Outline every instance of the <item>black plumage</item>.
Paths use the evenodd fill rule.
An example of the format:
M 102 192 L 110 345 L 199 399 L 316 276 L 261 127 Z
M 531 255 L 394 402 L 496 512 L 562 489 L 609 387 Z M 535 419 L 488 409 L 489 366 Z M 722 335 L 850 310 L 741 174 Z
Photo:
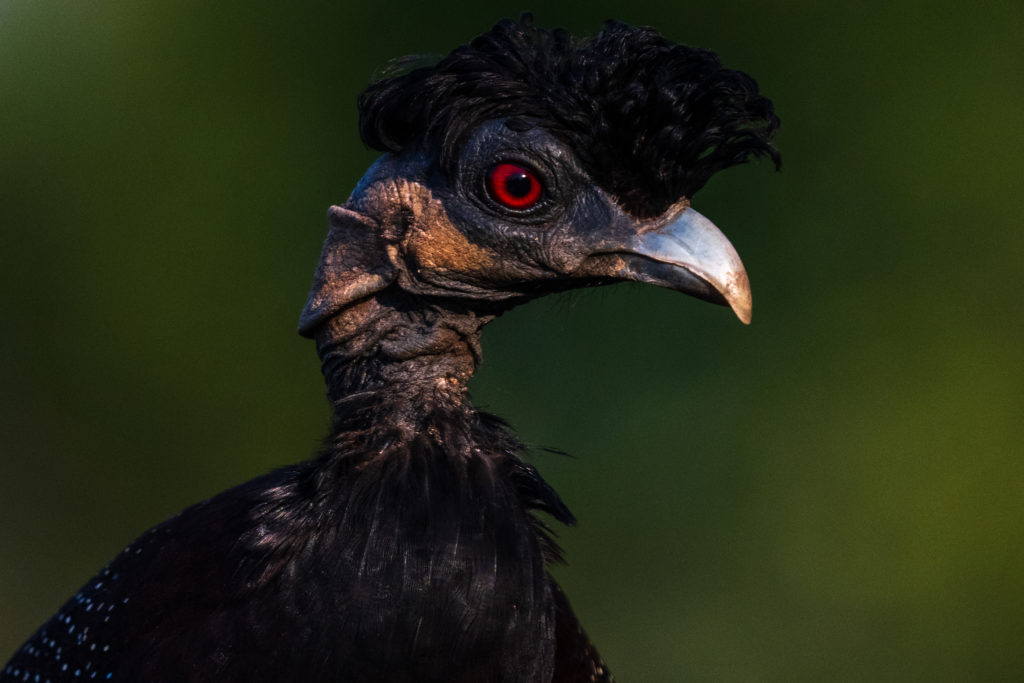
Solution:
M 360 97 L 360 132 L 365 143 L 380 151 L 399 153 L 415 145 L 438 157 L 442 169 L 451 174 L 461 145 L 482 122 L 500 118 L 542 121 L 545 129 L 571 148 L 588 175 L 614 196 L 632 215 L 657 216 L 681 197 L 691 197 L 718 171 L 762 154 L 779 163 L 779 155 L 769 142 L 779 123 L 769 100 L 759 95 L 754 79 L 739 71 L 723 69 L 715 52 L 672 43 L 651 28 L 637 28 L 610 21 L 592 40 L 575 40 L 566 30 L 540 31 L 527 24 L 505 21 L 431 67 L 374 83 Z
M 574 519 L 557 495 L 522 457 L 524 448 L 504 422 L 471 406 L 465 384 L 480 362 L 479 329 L 509 308 L 551 291 L 630 280 L 654 283 L 733 307 L 742 319 L 749 319 L 749 287 L 739 259 L 718 229 L 688 206 L 690 198 L 716 171 L 760 154 L 779 160 L 769 141 L 779 122 L 749 76 L 722 68 L 712 52 L 673 45 L 652 30 L 610 22 L 592 39 L 537 28 L 528 18 L 505 22 L 435 64 L 378 81 L 359 97 L 363 141 L 387 153 L 363 177 L 345 206 L 331 208 L 328 235 L 299 331 L 316 340 L 334 413 L 332 431 L 315 459 L 270 473 L 188 509 L 140 537 L 77 594 L 18 651 L 0 674 L 0 681 L 595 681 L 612 680 L 547 569 L 560 553 L 538 510 L 565 524 Z

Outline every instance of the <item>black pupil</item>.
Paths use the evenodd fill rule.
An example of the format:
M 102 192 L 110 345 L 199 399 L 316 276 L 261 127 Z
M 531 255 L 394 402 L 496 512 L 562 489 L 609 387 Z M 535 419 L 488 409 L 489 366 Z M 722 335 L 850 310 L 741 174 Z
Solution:
M 532 179 L 526 172 L 518 172 L 508 175 L 505 182 L 505 188 L 508 193 L 514 197 L 520 198 L 526 196 L 531 192 L 532 186 Z

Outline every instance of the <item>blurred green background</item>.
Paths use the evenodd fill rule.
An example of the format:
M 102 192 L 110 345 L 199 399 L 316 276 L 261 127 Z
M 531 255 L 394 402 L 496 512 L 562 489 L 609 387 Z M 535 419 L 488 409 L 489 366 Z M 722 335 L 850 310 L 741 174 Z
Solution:
M 624 681 L 998 681 L 1024 677 L 1024 323 L 1019 276 L 1024 260 L 1024 3 L 952 3 L 678 2 L 594 0 L 539 10 L 537 23 L 593 33 L 607 17 L 655 26 L 674 40 L 718 49 L 726 65 L 753 73 L 782 116 L 783 174 L 765 164 L 726 171 L 698 195 L 695 205 L 728 233 L 746 262 L 754 287 L 754 324 L 745 329 L 727 311 L 658 289 L 624 285 L 549 299 L 512 312 L 486 330 L 486 360 L 473 388 L 480 404 L 510 419 L 529 443 L 561 447 L 577 457 L 536 454 L 533 459 L 582 521 L 561 534 L 570 564 L 556 572 L 613 671 Z M 311 456 L 327 424 L 327 411 L 314 348 L 294 332 L 326 228 L 325 207 L 342 202 L 374 155 L 357 140 L 354 97 L 388 58 L 408 53 L 443 53 L 524 7 L 507 3 L 27 2 L 1 0 L 0 22 L 0 661 L 133 536 L 191 503 L 271 468 Z

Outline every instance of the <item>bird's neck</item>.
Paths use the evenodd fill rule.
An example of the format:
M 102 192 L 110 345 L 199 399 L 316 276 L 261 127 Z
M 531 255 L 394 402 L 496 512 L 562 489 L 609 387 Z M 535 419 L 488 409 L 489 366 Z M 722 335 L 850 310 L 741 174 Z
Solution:
M 449 301 L 426 302 L 398 293 L 382 293 L 352 306 L 326 323 L 317 335 L 317 344 L 329 397 L 339 430 L 358 417 L 355 413 L 373 405 L 372 423 L 389 425 L 410 436 L 428 427 L 431 416 L 441 411 L 450 417 L 471 413 L 466 386 L 481 360 L 480 343 L 481 328 L 500 312 L 482 313 Z M 365 424 L 366 415 L 356 421 Z

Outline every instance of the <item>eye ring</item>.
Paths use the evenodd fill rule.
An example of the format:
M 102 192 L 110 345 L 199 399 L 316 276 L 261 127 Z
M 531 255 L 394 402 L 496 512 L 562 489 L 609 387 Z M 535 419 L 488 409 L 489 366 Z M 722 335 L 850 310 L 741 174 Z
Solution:
M 488 171 L 485 183 L 488 195 L 495 202 L 505 208 L 515 211 L 526 211 L 533 208 L 540 203 L 544 193 L 544 188 L 537 174 L 532 169 L 519 163 L 508 161 L 503 161 L 496 164 Z

